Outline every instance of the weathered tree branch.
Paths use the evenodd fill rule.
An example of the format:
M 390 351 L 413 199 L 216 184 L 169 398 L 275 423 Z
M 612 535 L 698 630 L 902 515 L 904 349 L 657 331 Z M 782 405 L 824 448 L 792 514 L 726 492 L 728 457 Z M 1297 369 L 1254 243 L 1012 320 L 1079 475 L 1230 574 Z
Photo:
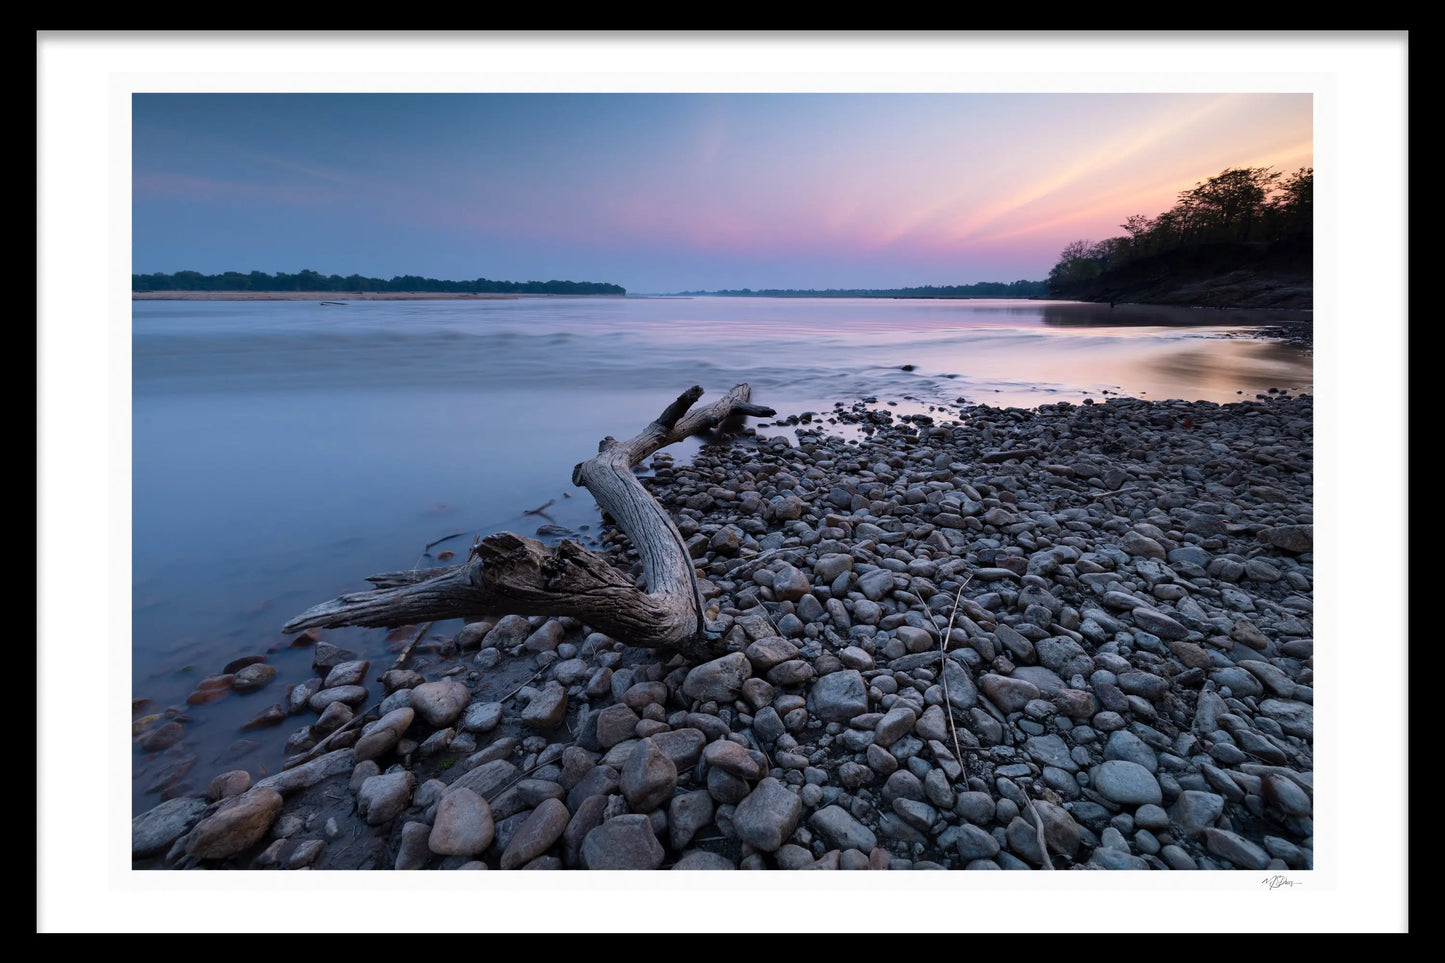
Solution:
M 772 416 L 775 410 L 750 402 L 750 386 L 741 383 L 715 403 L 691 411 L 703 391 L 695 386 L 682 394 L 636 437 L 620 442 L 609 436 L 599 444 L 599 454 L 573 468 L 572 483 L 588 489 L 602 509 L 630 539 L 642 562 L 646 592 L 602 556 L 566 539 L 554 548 L 522 536 L 504 532 L 481 540 L 465 564 L 416 571 L 387 573 L 370 577 L 374 590 L 346 595 L 314 607 L 284 625 L 283 632 L 343 625 L 383 626 L 507 614 L 571 616 L 626 643 L 653 648 L 675 648 L 697 657 L 711 651 L 704 636 L 703 607 L 692 559 L 672 518 L 641 484 L 631 468 L 661 448 L 705 431 L 737 429 L 747 416 Z

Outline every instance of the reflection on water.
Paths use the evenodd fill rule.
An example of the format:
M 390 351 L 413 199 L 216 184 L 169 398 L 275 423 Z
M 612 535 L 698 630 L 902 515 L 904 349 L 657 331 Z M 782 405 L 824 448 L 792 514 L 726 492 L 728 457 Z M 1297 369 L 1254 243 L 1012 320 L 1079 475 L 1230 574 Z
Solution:
M 1286 309 L 1248 309 L 1204 308 L 1124 303 L 1115 305 L 1087 302 L 1038 302 L 1042 322 L 1049 325 L 1118 326 L 1261 326 L 1309 320 L 1312 312 Z
M 364 575 L 439 563 L 436 552 L 468 547 L 474 534 L 508 530 L 532 534 L 548 520 L 590 538 L 601 520 L 589 495 L 569 485 L 571 469 L 606 435 L 625 436 L 639 430 L 684 388 L 699 383 L 710 400 L 740 381 L 752 383 L 755 398 L 787 415 L 868 396 L 910 407 L 972 403 L 1027 406 L 1111 393 L 1228 401 L 1276 387 L 1306 388 L 1312 380 L 1310 356 L 1297 348 L 1219 335 L 1276 319 L 1205 312 L 1017 301 L 585 298 L 406 302 L 135 302 L 133 316 L 132 695 L 150 700 L 148 712 L 183 703 L 197 682 L 239 656 L 266 653 L 280 674 L 263 690 L 190 709 L 184 746 L 199 780 L 228 768 L 275 771 L 286 736 L 301 722 L 243 733 L 240 727 L 309 675 L 310 649 L 290 649 L 279 625 L 316 602 L 365 587 Z M 137 752 L 133 798 L 138 809 L 155 805 L 170 757 Z M 382 665 L 394 658 L 383 630 L 345 629 L 326 637 Z M 522 514 L 552 499 L 546 518 Z M 693 441 L 674 450 L 683 459 L 697 448 Z M 463 532 L 426 554 L 427 543 Z

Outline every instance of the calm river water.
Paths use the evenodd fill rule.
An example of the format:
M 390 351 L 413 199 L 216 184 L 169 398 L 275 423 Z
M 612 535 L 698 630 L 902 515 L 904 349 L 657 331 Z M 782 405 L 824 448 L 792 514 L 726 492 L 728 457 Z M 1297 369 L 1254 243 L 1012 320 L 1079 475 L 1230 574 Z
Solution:
M 754 399 L 787 415 L 872 396 L 905 409 L 972 404 L 1026 407 L 1107 395 L 1235 401 L 1273 387 L 1307 390 L 1314 378 L 1308 350 L 1238 336 L 1247 327 L 1300 315 L 1026 301 L 667 298 L 530 298 L 513 300 L 269 302 L 137 301 L 133 306 L 132 694 L 149 713 L 183 703 L 198 681 L 240 656 L 265 654 L 280 673 L 265 689 L 188 709 L 182 747 L 157 756 L 134 750 L 133 804 L 138 813 L 160 802 L 162 782 L 189 781 L 195 791 L 224 769 L 247 768 L 254 778 L 280 768 L 285 737 L 310 717 L 244 733 L 241 726 L 310 675 L 310 648 L 289 649 L 280 625 L 317 602 L 366 587 L 364 575 L 441 563 L 424 554 L 428 543 L 456 534 L 431 551 L 466 551 L 474 536 L 508 529 L 531 535 L 546 519 L 522 513 L 553 499 L 550 520 L 577 530 L 597 530 L 598 513 L 589 495 L 570 486 L 570 471 L 607 434 L 630 437 L 693 383 L 712 400 L 740 381 L 752 384 Z M 326 638 L 384 666 L 394 658 L 383 629 L 326 632 Z

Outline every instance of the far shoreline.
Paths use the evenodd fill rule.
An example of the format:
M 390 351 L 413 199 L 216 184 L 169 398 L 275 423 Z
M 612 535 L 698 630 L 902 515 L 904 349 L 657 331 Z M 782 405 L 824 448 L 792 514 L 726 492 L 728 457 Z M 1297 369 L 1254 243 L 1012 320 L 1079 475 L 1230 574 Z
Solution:
M 132 300 L 239 301 L 326 301 L 337 302 L 371 300 L 487 300 L 537 298 L 567 299 L 574 298 L 624 298 L 630 295 L 604 294 L 496 293 L 446 292 L 403 292 L 381 291 L 354 292 L 314 291 L 196 291 L 168 290 L 164 291 L 132 291 Z

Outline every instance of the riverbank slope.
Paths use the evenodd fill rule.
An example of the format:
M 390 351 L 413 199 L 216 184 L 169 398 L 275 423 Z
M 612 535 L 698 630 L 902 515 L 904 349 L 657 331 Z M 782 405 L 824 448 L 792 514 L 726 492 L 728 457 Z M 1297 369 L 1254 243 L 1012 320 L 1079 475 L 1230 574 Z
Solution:
M 1133 260 L 1091 278 L 1051 284 L 1052 297 L 1089 301 L 1229 308 L 1263 308 L 1313 310 L 1313 242 L 1306 239 L 1271 243 L 1215 243 L 1199 244 Z

